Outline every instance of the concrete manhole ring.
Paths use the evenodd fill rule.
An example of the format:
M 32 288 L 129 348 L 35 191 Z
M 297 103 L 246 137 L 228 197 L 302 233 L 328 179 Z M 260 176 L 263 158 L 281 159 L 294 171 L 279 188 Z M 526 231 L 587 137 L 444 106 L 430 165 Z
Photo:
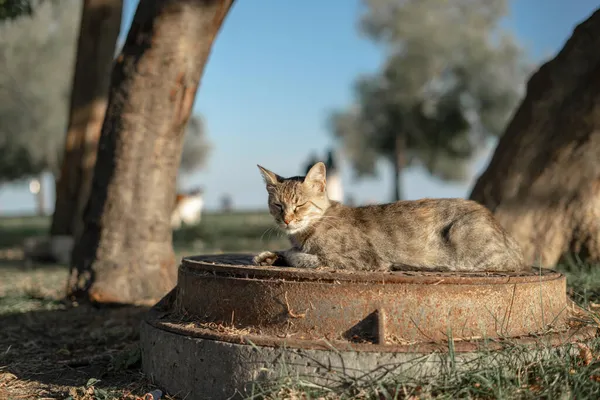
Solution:
M 250 380 L 265 378 L 264 371 L 284 353 L 305 359 L 302 363 L 295 358 L 293 373 L 310 373 L 317 382 L 327 378 L 317 371 L 324 365 L 338 365 L 345 369 L 350 365 L 361 374 L 384 363 L 396 362 L 401 364 L 424 354 L 447 352 L 450 338 L 454 352 L 466 354 L 484 346 L 489 349 L 501 348 L 506 340 L 523 344 L 543 342 L 553 346 L 594 337 L 595 328 L 573 322 L 573 315 L 583 312 L 566 297 L 566 276 L 552 270 L 540 269 L 521 274 L 475 273 L 469 274 L 441 273 L 371 273 L 300 270 L 291 268 L 259 267 L 251 265 L 251 255 L 227 254 L 184 258 L 180 266 L 177 287 L 150 312 L 142 326 L 143 368 L 169 391 L 187 389 L 193 398 L 228 398 L 232 389 L 245 390 Z M 211 360 L 215 370 L 201 372 L 203 360 Z M 208 397 L 208 387 L 214 387 L 213 395 Z M 200 375 L 191 377 L 192 370 Z

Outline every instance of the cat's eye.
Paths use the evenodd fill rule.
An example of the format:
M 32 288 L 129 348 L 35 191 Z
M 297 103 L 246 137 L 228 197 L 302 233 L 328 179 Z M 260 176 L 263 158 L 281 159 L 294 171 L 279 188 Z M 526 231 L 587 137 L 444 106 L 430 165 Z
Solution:
M 273 206 L 278 209 L 281 210 L 283 209 L 282 205 L 278 203 L 274 203 Z
M 293 208 L 293 212 L 296 212 L 296 210 L 301 208 L 307 204 L 309 203 L 307 202 L 297 205 L 296 204 Z

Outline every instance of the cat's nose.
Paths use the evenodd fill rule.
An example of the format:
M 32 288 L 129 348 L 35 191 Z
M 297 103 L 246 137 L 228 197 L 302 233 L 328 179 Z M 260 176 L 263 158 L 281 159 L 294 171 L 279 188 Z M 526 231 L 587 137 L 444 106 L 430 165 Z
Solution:
M 288 225 L 289 225 L 290 221 L 291 223 L 292 218 L 290 217 L 284 217 L 284 219 L 283 219 L 285 224 Z

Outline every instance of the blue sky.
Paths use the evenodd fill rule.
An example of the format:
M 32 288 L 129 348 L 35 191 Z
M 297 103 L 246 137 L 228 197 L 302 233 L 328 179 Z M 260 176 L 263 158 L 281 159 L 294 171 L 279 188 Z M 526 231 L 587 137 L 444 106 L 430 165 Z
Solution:
M 208 208 L 218 207 L 220 196 L 227 192 L 233 197 L 234 205 L 241 208 L 265 208 L 266 194 L 256 167 L 258 163 L 284 176 L 299 174 L 310 153 L 316 151 L 323 154 L 325 148 L 333 143 L 324 123 L 329 111 L 350 104 L 352 84 L 357 75 L 376 70 L 382 61 L 382 52 L 357 34 L 356 24 L 360 0 L 238 0 L 232 9 L 216 41 L 197 96 L 194 110 L 204 115 L 213 149 L 206 169 L 185 177 L 181 183 L 184 188 L 200 185 L 205 188 Z M 512 0 L 510 16 L 504 22 L 536 60 L 543 60 L 556 54 L 570 35 L 574 26 L 589 16 L 598 6 L 597 0 Z M 403 182 L 406 196 L 411 199 L 426 197 L 466 197 L 475 178 L 485 168 L 493 147 L 474 162 L 472 181 L 462 184 L 447 184 L 431 178 L 419 170 L 411 170 L 404 175 Z M 391 195 L 390 171 L 386 165 L 381 165 L 379 178 L 355 182 L 348 164 L 342 163 L 345 192 L 350 193 L 360 202 L 369 200 L 388 201 Z M 34 200 L 24 183 L 0 187 L 0 213 L 26 213 L 34 210 Z M 125 0 L 122 36 L 126 34 L 137 5 L 137 0 Z M 53 205 L 52 193 L 48 194 L 47 204 Z

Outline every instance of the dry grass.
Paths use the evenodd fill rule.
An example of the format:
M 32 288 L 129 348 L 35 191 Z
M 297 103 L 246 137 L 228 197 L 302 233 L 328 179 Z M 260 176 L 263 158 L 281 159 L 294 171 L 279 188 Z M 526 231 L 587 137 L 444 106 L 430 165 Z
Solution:
M 47 398 L 69 398 L 74 400 L 93 399 L 137 399 L 155 388 L 140 371 L 139 326 L 142 315 L 148 310 L 141 307 L 129 307 L 98 309 L 88 306 L 73 307 L 61 304 L 57 297 L 38 298 L 33 301 L 25 296 L 22 304 L 26 305 L 23 312 L 15 312 L 16 304 L 11 305 L 12 312 L 0 315 L 0 398 L 30 399 Z M 33 304 L 39 305 L 35 310 Z

